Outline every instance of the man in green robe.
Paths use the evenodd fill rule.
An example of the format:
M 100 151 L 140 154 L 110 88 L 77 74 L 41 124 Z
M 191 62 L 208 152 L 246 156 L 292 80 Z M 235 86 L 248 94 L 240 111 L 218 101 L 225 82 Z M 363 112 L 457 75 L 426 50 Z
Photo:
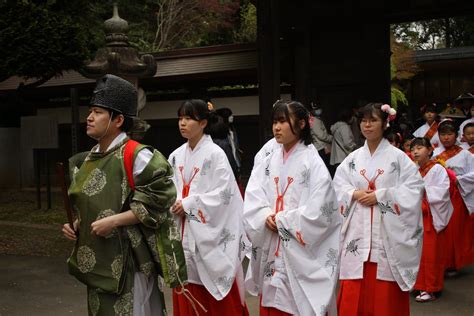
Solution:
M 63 232 L 66 238 L 77 241 L 72 254 L 68 261 L 69 272 L 87 286 L 89 315 L 163 315 L 165 311 L 162 288 L 164 284 L 170 287 L 180 286 L 186 279 L 186 269 L 179 231 L 169 211 L 175 200 L 176 190 L 171 178 L 172 169 L 163 155 L 151 147 L 139 144 L 133 151 L 132 179 L 128 179 L 124 159 L 124 152 L 129 140 L 126 133 L 132 125 L 137 109 L 137 93 L 132 84 L 121 78 L 111 75 L 107 75 L 99 80 L 93 94 L 87 119 L 87 135 L 99 142 L 90 152 L 76 155 L 70 159 L 71 184 L 69 190 L 71 204 L 77 215 L 73 230 L 68 223 L 63 226 Z

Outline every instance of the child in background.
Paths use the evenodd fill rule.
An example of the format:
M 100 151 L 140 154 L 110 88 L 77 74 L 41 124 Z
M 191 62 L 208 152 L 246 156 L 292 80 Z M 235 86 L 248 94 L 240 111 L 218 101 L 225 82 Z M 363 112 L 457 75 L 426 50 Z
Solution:
M 416 297 L 416 301 L 421 302 L 431 301 L 436 299 L 435 292 L 440 292 L 443 287 L 445 267 L 442 254 L 444 247 L 444 234 L 441 233 L 448 224 L 453 211 L 453 207 L 450 198 L 450 180 L 445 168 L 431 160 L 433 149 L 430 141 L 426 138 L 415 138 L 411 144 L 411 151 L 415 161 L 419 167 L 419 171 L 425 183 L 425 193 L 422 204 L 423 222 L 423 243 L 421 260 L 417 280 L 413 289 L 420 291 L 419 295 Z

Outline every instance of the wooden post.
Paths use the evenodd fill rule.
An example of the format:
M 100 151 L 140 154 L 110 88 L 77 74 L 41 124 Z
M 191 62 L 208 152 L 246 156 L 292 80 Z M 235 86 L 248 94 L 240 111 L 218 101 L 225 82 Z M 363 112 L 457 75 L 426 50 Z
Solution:
M 261 145 L 271 137 L 271 113 L 273 103 L 280 98 L 280 42 L 278 17 L 279 13 L 278 6 L 278 0 L 257 0 L 257 38 L 258 60 L 259 103 L 259 108 L 260 124 L 259 128 L 260 140 Z

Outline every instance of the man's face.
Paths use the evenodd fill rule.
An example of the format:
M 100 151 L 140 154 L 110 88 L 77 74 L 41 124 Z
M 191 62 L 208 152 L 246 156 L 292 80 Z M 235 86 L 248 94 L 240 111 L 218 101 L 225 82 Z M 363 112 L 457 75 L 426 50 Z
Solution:
M 87 118 L 87 135 L 92 138 L 97 140 L 101 138 L 108 133 L 108 129 L 110 129 L 109 125 L 111 125 L 110 115 L 109 111 L 101 107 L 91 106 L 89 109 L 89 114 Z

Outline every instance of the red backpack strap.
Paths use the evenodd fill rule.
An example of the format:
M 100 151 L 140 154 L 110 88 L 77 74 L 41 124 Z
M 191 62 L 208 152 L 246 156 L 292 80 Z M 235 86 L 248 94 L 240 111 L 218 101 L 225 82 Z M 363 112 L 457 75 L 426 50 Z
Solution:
M 125 170 L 131 190 L 134 191 L 135 189 L 133 174 L 134 153 L 136 148 L 139 144 L 139 143 L 133 140 L 128 140 L 128 141 L 125 146 L 124 153 L 124 166 Z

